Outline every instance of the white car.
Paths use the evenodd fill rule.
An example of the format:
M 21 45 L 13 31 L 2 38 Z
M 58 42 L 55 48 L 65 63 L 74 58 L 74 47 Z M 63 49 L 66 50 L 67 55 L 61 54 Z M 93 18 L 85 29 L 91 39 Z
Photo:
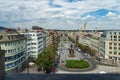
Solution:
M 101 74 L 105 74 L 107 72 L 103 71 L 98 72 Z
M 59 56 L 60 54 L 59 50 L 58 52 L 57 52 Z
M 78 49 L 78 51 L 81 51 L 81 49 Z

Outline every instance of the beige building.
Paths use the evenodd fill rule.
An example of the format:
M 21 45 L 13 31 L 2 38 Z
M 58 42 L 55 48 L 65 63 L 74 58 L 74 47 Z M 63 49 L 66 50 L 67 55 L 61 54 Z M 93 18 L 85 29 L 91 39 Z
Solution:
M 107 31 L 103 33 L 102 37 L 106 38 L 105 39 L 105 58 L 108 58 L 113 60 L 117 62 L 120 62 L 120 31 L 118 30 L 114 30 L 116 31 Z
M 52 37 L 48 31 L 46 31 L 46 47 L 52 44 Z

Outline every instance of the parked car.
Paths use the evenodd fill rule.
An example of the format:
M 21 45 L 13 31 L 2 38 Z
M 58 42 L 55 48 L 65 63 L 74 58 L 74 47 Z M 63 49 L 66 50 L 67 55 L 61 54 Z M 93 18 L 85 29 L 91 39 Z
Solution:
M 80 51 L 82 50 L 78 48 L 78 51 Z

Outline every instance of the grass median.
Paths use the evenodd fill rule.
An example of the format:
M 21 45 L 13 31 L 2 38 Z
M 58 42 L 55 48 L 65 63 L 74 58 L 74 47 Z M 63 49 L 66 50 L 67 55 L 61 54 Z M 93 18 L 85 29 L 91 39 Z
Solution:
M 87 61 L 83 60 L 66 60 L 66 65 L 64 65 L 68 68 L 69 68 L 82 69 L 90 67 L 90 65 Z

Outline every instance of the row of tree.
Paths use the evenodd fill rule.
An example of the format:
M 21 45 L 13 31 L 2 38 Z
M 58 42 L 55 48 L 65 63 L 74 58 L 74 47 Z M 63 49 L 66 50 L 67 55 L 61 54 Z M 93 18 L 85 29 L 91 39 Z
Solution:
M 93 49 L 92 49 L 86 45 L 84 45 L 80 43 L 77 41 L 76 41 L 70 37 L 67 38 L 72 42 L 75 43 L 76 46 L 80 48 L 82 52 L 87 53 L 93 56 L 95 55 L 96 51 Z
M 49 69 L 54 67 L 55 59 L 56 52 L 57 46 L 59 42 L 60 37 L 59 39 L 59 37 L 55 37 L 55 41 L 54 44 L 51 45 L 46 48 L 39 54 L 37 60 L 36 58 L 36 62 L 35 62 L 38 68 L 42 67 L 43 69 L 44 70 Z

